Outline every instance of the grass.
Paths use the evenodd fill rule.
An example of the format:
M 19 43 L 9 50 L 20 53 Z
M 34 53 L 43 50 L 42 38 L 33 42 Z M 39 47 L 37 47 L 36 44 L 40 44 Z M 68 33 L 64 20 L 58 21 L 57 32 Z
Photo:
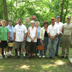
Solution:
M 22 55 L 20 59 L 16 59 L 16 56 L 13 57 L 10 57 L 6 59 L 5 58 L 1 60 L 0 61 L 0 72 L 72 72 L 72 65 L 68 59 L 60 59 L 59 57 L 55 57 L 55 59 L 54 60 L 48 59 L 39 58 L 35 57 L 35 59 L 33 59 L 29 60 L 27 56 L 27 59 L 25 60 L 24 61 Z M 70 48 L 70 54 L 72 54 L 72 48 Z M 60 47 L 59 54 L 60 56 L 61 54 L 61 49 Z M 48 53 L 47 51 L 47 55 L 48 57 Z

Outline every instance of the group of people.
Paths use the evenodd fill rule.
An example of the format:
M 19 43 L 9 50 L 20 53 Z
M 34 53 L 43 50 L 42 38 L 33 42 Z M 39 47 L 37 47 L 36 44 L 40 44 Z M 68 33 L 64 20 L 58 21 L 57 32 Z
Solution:
M 59 48 L 60 44 L 61 38 L 62 35 L 62 51 L 61 58 L 65 58 L 68 59 L 69 52 L 69 48 L 71 43 L 71 38 L 72 30 L 71 17 L 67 17 L 67 21 L 64 25 L 61 21 L 60 23 L 60 16 L 57 16 L 56 19 L 54 17 L 51 18 L 51 24 L 49 25 L 48 21 L 45 20 L 43 23 L 43 27 L 40 27 L 40 22 L 38 21 L 36 21 L 36 16 L 32 16 L 32 19 L 30 23 L 30 19 L 28 16 L 26 19 L 26 23 L 24 24 L 22 24 L 22 19 L 19 19 L 18 22 L 14 23 L 16 24 L 15 27 L 13 27 L 12 22 L 10 19 L 8 22 L 8 26 L 6 26 L 6 21 L 4 20 L 1 21 L 0 19 L 0 59 L 3 59 L 3 55 L 6 59 L 10 54 L 12 57 L 13 53 L 12 55 L 12 48 L 14 47 L 8 47 L 8 43 L 13 43 L 15 40 L 15 47 L 14 45 L 15 50 L 15 54 L 17 57 L 17 59 L 19 59 L 21 54 L 21 48 L 23 52 L 23 59 L 25 60 L 27 55 L 29 55 L 29 59 L 34 58 L 36 55 L 41 58 L 41 57 L 46 58 L 47 48 L 48 48 L 49 53 L 48 60 L 49 58 L 54 59 L 56 55 L 57 57 L 58 55 Z M 44 45 L 44 50 L 39 51 L 36 47 L 40 45 Z M 5 53 L 4 51 L 5 49 Z M 55 21 L 56 20 L 56 23 Z

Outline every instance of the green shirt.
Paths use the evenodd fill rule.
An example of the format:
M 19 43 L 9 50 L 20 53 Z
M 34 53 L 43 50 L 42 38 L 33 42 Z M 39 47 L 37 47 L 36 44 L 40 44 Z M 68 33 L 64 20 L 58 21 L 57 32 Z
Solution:
M 8 37 L 7 32 L 8 34 L 9 30 L 7 27 L 0 27 L 0 40 L 3 41 L 7 41 Z
M 25 24 L 26 28 L 28 29 L 31 25 L 32 24 Z

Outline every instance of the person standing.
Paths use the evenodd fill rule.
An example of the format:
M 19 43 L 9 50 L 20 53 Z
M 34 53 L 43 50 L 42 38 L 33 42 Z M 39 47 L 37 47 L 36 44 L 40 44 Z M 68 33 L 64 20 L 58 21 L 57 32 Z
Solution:
M 12 43 L 13 43 L 13 37 L 14 27 L 12 25 L 12 20 L 9 20 L 8 22 L 8 26 L 7 26 L 9 30 L 9 42 Z M 8 55 L 9 55 L 13 56 L 12 52 L 12 48 L 14 47 L 8 47 Z
M 5 58 L 7 58 L 7 53 L 6 55 L 7 50 L 7 48 L 6 50 L 7 45 L 9 38 L 9 30 L 6 26 L 6 22 L 7 21 L 3 20 L 0 22 L 2 23 L 2 27 L 0 27 L 0 45 L 1 43 L 0 48 L 0 59 L 4 58 L 3 57 L 2 54 L 2 48 L 4 48 L 5 50 Z
M 57 40 L 58 36 L 57 38 L 59 32 L 58 29 L 58 28 L 55 24 L 55 18 L 51 18 L 51 22 L 52 24 L 48 26 L 48 30 L 47 31 L 49 38 L 49 58 L 50 58 L 54 59 L 56 48 Z
M 14 30 L 14 37 L 15 45 L 15 49 L 17 49 L 17 53 L 18 55 L 17 59 L 21 58 L 20 57 L 20 50 L 19 52 L 20 45 L 23 51 L 23 59 L 25 60 L 26 59 L 25 52 L 25 43 L 27 32 L 26 26 L 22 24 L 22 20 L 20 19 L 19 18 L 18 23 L 15 27 Z
M 71 46 L 71 40 L 72 28 L 71 17 L 67 17 L 67 24 L 66 22 L 63 26 L 63 30 L 62 43 L 62 51 L 61 58 L 62 58 L 66 57 L 64 58 L 68 59 L 70 44 Z M 66 50 L 66 54 L 65 52 Z
M 25 25 L 27 29 L 27 31 L 29 27 L 32 25 L 30 24 L 30 18 L 28 17 L 26 18 L 26 22 Z M 25 41 L 26 56 L 28 55 L 28 43 L 27 40 Z M 28 36 L 28 34 L 27 35 Z M 26 39 L 27 39 L 27 38 Z
M 62 28 L 63 24 L 64 23 L 60 22 L 60 16 L 57 16 L 56 19 L 55 25 L 57 25 L 59 30 L 58 40 L 57 43 L 56 47 L 56 51 L 55 55 L 58 56 L 58 53 L 60 42 L 62 34 Z
M 28 43 L 28 47 L 29 59 L 33 58 L 33 54 L 35 51 L 36 44 L 37 40 L 37 29 L 38 28 L 34 27 L 35 23 L 35 21 L 31 21 L 31 27 L 28 28 L 28 35 L 27 39 Z
M 40 31 L 41 27 L 40 26 L 40 22 L 38 21 L 36 21 L 35 24 L 36 27 L 38 32 L 37 38 L 36 49 L 37 56 L 39 56 L 39 50 L 37 48 L 38 45 L 39 47 L 40 43 Z
M 42 57 L 45 58 L 46 56 L 47 49 L 48 41 L 48 36 L 47 32 L 48 26 L 48 21 L 44 21 L 43 24 L 43 26 L 40 31 L 40 43 L 44 45 L 44 51 L 40 51 L 40 56 L 38 57 Z

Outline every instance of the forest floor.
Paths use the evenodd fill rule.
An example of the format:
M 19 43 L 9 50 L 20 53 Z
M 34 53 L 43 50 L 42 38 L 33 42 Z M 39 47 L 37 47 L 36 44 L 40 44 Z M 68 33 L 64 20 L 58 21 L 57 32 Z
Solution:
M 72 72 L 72 65 L 69 60 L 70 59 L 62 59 L 59 57 L 55 57 L 55 59 L 54 60 L 50 59 L 45 59 L 36 57 L 33 59 L 28 59 L 28 56 L 25 61 L 24 59 L 23 61 L 23 56 L 21 55 L 20 59 L 16 59 L 17 57 L 16 56 L 10 57 L 6 59 L 4 57 L 1 61 L 0 59 L 0 72 Z M 61 47 L 59 50 L 59 55 L 61 55 Z M 70 56 L 72 53 L 72 48 L 70 48 Z M 47 51 L 47 55 L 48 57 L 48 53 Z M 14 53 L 14 50 L 13 51 Z

